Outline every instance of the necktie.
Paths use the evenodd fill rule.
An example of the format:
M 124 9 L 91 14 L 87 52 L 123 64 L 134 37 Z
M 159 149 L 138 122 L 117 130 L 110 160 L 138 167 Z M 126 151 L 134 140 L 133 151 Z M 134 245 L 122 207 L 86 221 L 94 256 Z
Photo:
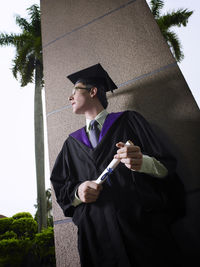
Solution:
M 99 138 L 100 131 L 98 127 L 98 122 L 96 120 L 92 120 L 90 123 L 90 129 L 89 133 L 90 141 L 93 147 L 93 148 L 97 146 Z

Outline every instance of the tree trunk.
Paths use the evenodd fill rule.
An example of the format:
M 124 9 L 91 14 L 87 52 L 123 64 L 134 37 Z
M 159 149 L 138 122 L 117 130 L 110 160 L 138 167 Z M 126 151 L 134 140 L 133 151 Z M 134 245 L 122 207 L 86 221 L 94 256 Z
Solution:
M 43 120 L 42 97 L 42 76 L 41 74 L 42 72 L 40 64 L 36 62 L 35 75 L 35 87 L 34 110 L 34 115 L 35 137 L 35 156 L 36 166 L 37 188 L 37 193 L 38 215 L 38 229 L 40 233 L 42 229 L 47 227 L 47 218 L 46 214 L 47 212 L 46 205 L 45 182 L 44 158 L 44 133 Z

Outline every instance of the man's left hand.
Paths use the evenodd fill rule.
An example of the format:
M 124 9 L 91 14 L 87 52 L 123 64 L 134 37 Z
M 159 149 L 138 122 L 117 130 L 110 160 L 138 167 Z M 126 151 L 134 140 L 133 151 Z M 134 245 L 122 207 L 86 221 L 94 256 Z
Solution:
M 117 154 L 113 157 L 120 160 L 121 162 L 125 164 L 126 167 L 133 170 L 138 171 L 141 169 L 143 156 L 142 154 L 139 146 L 135 146 L 134 144 L 129 145 L 125 145 L 125 143 L 121 142 L 120 142 L 115 145 L 120 149 L 117 150 Z

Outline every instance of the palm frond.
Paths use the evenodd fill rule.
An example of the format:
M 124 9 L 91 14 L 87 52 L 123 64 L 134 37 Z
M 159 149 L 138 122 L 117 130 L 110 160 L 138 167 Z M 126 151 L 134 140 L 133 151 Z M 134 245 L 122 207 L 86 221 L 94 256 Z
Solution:
M 22 54 L 17 53 L 15 56 L 14 61 L 13 59 L 13 64 L 12 71 L 15 78 L 18 79 L 17 75 L 19 74 L 20 76 L 23 69 L 24 64 L 25 65 L 27 60 L 26 57 L 27 56 L 22 56 Z
M 42 67 L 43 62 L 42 61 L 42 48 L 41 35 L 40 18 L 40 14 L 39 7 L 33 4 L 28 10 L 31 17 L 30 22 L 25 19 L 18 16 L 16 18 L 16 22 L 22 28 L 22 33 L 18 34 L 8 34 L 0 33 L 0 45 L 11 45 L 15 46 L 16 50 L 16 55 L 13 61 L 13 65 L 12 70 L 14 76 L 17 80 L 19 74 L 21 78 L 20 80 L 21 86 L 25 86 L 28 82 L 33 82 L 34 77 L 33 73 L 35 68 L 35 62 L 39 63 Z M 41 84 L 43 85 L 43 69 L 41 66 L 41 72 L 40 76 L 41 80 Z
M 38 5 L 32 5 L 31 7 L 27 9 L 29 11 L 29 15 L 31 20 L 32 31 L 34 32 L 35 36 L 41 36 L 41 15 L 40 10 Z
M 15 57 L 15 58 L 13 61 L 14 64 L 13 65 L 12 71 L 15 78 L 17 79 L 17 74 L 21 75 L 20 76 L 20 82 L 22 87 L 26 86 L 28 83 L 32 83 L 33 82 L 35 65 L 35 60 L 34 55 L 31 54 L 24 58 L 23 65 L 21 59 L 21 58 L 19 55 Z
M 175 58 L 176 58 L 177 62 L 180 62 L 184 57 L 183 53 L 181 49 L 181 45 L 177 35 L 174 32 L 170 31 L 166 31 L 165 33 L 165 37 L 167 41 L 167 42 L 169 45 Z
M 15 46 L 16 48 L 24 46 L 24 45 L 27 41 L 29 38 L 28 34 L 25 32 L 26 33 L 18 34 L 12 34 L 14 33 L 8 34 L 0 33 L 0 46 L 7 46 L 12 45 L 10 46 Z
M 26 59 L 30 54 L 34 55 L 34 51 L 32 49 L 31 42 L 27 42 L 24 46 L 18 47 L 16 53 L 17 51 L 16 55 L 17 54 L 19 59 L 21 63 L 22 66 L 25 63 Z
M 16 79 L 17 79 L 17 75 L 20 71 L 20 64 L 18 62 L 18 57 L 17 54 L 13 60 L 13 64 L 12 71 L 13 75 L 15 78 Z
M 30 25 L 27 20 L 23 18 L 18 15 L 16 17 L 16 24 L 23 30 L 28 31 L 26 32 L 30 31 Z
M 41 62 L 42 62 L 42 43 L 41 36 L 37 36 L 39 37 L 34 38 L 34 49 L 36 58 Z
M 23 72 L 21 74 L 21 86 L 23 87 L 27 85 L 28 83 L 32 83 L 34 78 L 35 63 L 35 59 L 33 55 L 29 55 L 27 58 L 27 61 L 23 68 Z
M 16 44 L 16 40 L 19 35 L 15 34 L 10 33 L 12 34 L 1 33 L 0 36 L 0 46 L 6 46 L 11 45 L 15 46 Z
M 167 29 L 173 26 L 178 26 L 178 27 L 182 26 L 186 26 L 188 22 L 189 17 L 193 14 L 193 11 L 189 11 L 186 9 L 179 9 L 179 10 L 171 12 L 170 14 L 168 11 L 168 13 L 162 16 L 158 19 L 157 20 L 159 26 L 163 28 Z
M 179 62 L 184 58 L 183 51 L 182 53 L 180 41 L 175 33 L 169 30 L 171 27 L 176 26 L 180 27 L 181 26 L 186 26 L 188 22 L 189 17 L 193 14 L 193 11 L 189 11 L 188 9 L 183 9 L 183 8 L 176 10 L 178 11 L 167 12 L 166 14 L 162 15 L 160 14 L 162 9 L 164 5 L 164 1 L 158 0 L 151 0 L 150 3 L 150 7 L 151 11 L 154 16 L 155 20 L 156 20 L 161 31 L 161 32 L 169 45 L 172 52 L 176 60 Z
M 27 8 L 29 16 L 30 16 L 31 20 L 31 21 L 35 21 L 36 19 L 36 21 L 40 20 L 40 9 L 38 5 L 35 4 L 31 6 L 32 7 Z
M 28 43 L 27 41 L 23 46 L 18 46 L 16 49 L 16 56 L 13 62 L 14 62 L 14 65 L 12 69 L 14 77 L 17 79 L 17 74 L 20 74 L 23 78 L 23 74 L 24 68 L 27 64 L 27 61 L 28 63 L 30 57 L 33 58 L 35 58 L 34 52 L 32 49 L 32 43 L 30 38 Z M 31 60 L 32 63 L 33 61 L 33 68 L 35 68 L 34 61 Z M 23 83 L 22 81 L 21 86 L 23 86 L 24 82 Z M 31 79 L 29 79 L 30 81 L 31 83 Z
M 160 0 L 151 0 L 150 3 L 150 5 L 151 11 L 155 18 L 158 18 L 160 16 L 160 12 L 164 5 L 164 1 Z

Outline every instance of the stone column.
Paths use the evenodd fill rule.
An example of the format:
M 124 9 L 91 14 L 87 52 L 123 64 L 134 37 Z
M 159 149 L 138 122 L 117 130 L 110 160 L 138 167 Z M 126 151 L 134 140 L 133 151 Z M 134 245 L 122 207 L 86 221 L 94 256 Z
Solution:
M 163 140 L 178 160 L 178 172 L 185 186 L 187 193 L 187 213 L 185 217 L 174 225 L 174 235 L 185 257 L 184 261 L 196 256 L 200 245 L 199 231 L 200 219 L 200 181 L 199 177 L 200 171 L 199 157 L 200 153 L 199 136 L 200 136 L 199 109 L 176 62 L 153 17 L 145 0 L 75 0 L 41 0 L 44 70 L 46 97 L 48 137 L 50 164 L 52 169 L 57 155 L 69 133 L 85 125 L 84 117 L 73 114 L 67 99 L 72 89 L 72 84 L 66 79 L 67 75 L 97 63 L 102 64 L 119 88 L 112 94 L 108 94 L 109 106 L 107 110 L 115 112 L 129 109 L 138 111 L 150 122 L 155 131 L 163 136 Z M 57 267 L 79 267 L 79 258 L 77 250 L 77 230 L 70 218 L 64 216 L 53 195 L 53 206 Z

